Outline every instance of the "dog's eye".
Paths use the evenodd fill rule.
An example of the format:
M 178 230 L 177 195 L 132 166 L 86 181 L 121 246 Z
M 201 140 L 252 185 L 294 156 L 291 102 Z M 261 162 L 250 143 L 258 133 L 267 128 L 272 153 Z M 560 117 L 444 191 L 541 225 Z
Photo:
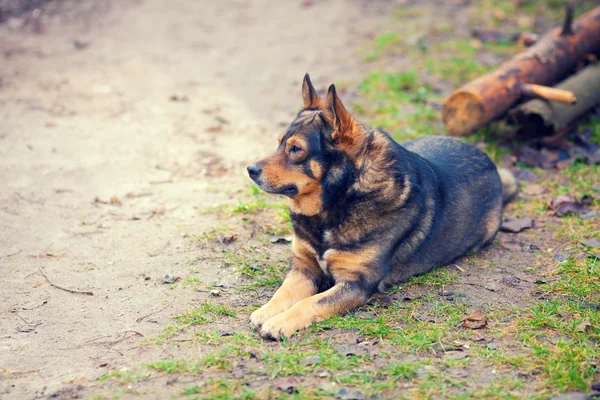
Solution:
M 289 154 L 294 154 L 299 152 L 303 150 L 299 147 L 294 145 L 294 146 L 291 147 L 289 151 L 291 153 Z

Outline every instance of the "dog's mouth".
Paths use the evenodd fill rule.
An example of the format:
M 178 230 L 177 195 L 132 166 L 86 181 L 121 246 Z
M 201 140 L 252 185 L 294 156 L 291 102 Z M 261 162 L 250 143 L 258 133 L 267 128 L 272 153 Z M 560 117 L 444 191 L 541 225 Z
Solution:
M 261 170 L 258 166 L 249 166 L 248 170 L 250 178 L 255 182 L 258 187 L 268 193 L 274 194 L 278 194 L 286 196 L 292 198 L 298 195 L 299 191 L 297 185 L 293 184 L 288 184 L 277 187 L 275 187 L 268 182 L 265 178 Z
M 278 187 L 274 187 L 264 182 L 260 179 L 256 179 L 252 178 L 259 188 L 268 193 L 282 195 L 292 198 L 298 195 L 298 189 L 295 184 L 291 184 L 285 185 Z

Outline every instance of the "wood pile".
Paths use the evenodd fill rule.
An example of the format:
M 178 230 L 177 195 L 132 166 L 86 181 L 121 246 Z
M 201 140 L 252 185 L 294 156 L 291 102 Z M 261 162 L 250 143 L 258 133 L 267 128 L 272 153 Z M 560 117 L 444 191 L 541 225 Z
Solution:
M 575 121 L 592 108 L 600 104 L 600 64 L 597 59 L 600 54 L 600 6 L 582 15 L 573 22 L 573 8 L 568 4 L 563 26 L 554 29 L 542 36 L 526 50 L 498 67 L 498 69 L 467 84 L 452 93 L 444 102 L 442 114 L 443 123 L 452 136 L 467 136 L 492 121 L 508 115 L 519 131 L 528 136 L 559 136 Z

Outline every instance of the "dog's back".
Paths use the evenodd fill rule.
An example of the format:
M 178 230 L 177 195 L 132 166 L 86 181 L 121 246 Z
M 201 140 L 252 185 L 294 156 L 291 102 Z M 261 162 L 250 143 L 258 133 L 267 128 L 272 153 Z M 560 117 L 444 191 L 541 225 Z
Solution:
M 416 247 L 406 251 L 400 247 L 394 254 L 391 265 L 392 273 L 384 284 L 406 279 L 411 276 L 424 273 L 436 266 L 445 265 L 471 251 L 475 251 L 492 241 L 501 222 L 502 210 L 502 183 L 496 167 L 487 155 L 473 146 L 450 137 L 430 136 L 403 143 L 402 147 L 418 160 L 423 169 L 419 174 L 419 183 L 428 194 L 422 220 L 415 231 L 423 230 L 424 240 Z

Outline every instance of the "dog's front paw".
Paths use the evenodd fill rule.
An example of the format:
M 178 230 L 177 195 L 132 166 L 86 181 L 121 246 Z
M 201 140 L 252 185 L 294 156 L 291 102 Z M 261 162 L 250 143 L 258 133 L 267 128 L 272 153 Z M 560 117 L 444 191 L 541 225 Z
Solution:
M 304 328 L 310 325 L 310 321 L 304 321 L 293 313 L 288 311 L 273 317 L 263 323 L 260 333 L 263 338 L 270 338 L 276 340 L 281 340 L 282 337 L 289 337 L 299 330 Z
M 250 317 L 250 324 L 255 327 L 259 327 L 263 325 L 266 321 L 275 316 L 285 311 L 279 307 L 275 307 L 271 304 L 268 303 L 263 306 L 257 310 L 252 313 Z

